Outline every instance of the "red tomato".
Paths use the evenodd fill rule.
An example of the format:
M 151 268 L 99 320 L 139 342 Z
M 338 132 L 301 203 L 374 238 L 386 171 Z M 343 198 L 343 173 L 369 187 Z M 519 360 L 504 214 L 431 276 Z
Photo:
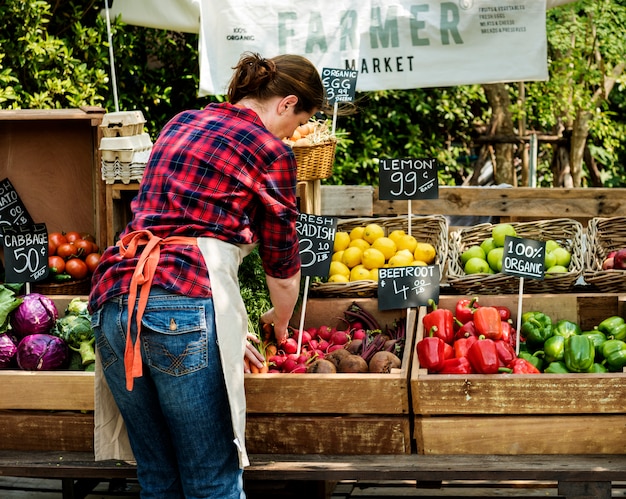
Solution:
M 73 279 L 79 280 L 87 277 L 89 270 L 85 262 L 79 258 L 71 258 L 66 261 L 65 268 L 66 273 L 70 275 Z
M 89 254 L 88 254 L 85 259 L 85 263 L 86 263 L 90 273 L 94 272 L 101 258 L 101 254 L 97 252 L 93 252 Z
M 65 268 L 65 260 L 59 256 L 52 255 L 48 257 L 48 266 L 50 270 L 53 274 L 59 274 L 64 272 Z
M 94 236 L 89 233 L 82 233 L 81 236 L 81 238 L 91 242 L 95 244 L 95 240 Z
M 82 235 L 79 232 L 75 231 L 70 231 L 65 234 L 68 243 L 69 242 L 74 242 L 80 239 L 82 239 Z
M 73 243 L 63 243 L 56 248 L 56 254 L 62 258 L 66 260 L 73 256 L 75 256 L 76 252 L 76 248 Z
M 74 241 L 74 245 L 77 251 L 77 254 L 83 258 L 84 258 L 88 255 L 93 252 L 93 243 L 87 240 L 83 239 L 79 239 Z
M 57 246 L 50 241 L 48 241 L 48 255 L 51 256 L 55 255 Z
M 64 243 L 68 243 L 66 236 L 61 232 L 50 232 L 48 235 L 48 241 L 53 244 L 55 248 Z

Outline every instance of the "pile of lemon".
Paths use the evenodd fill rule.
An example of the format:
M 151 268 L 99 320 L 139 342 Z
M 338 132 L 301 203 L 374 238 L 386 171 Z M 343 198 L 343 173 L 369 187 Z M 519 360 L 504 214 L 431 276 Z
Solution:
M 417 265 L 430 265 L 435 262 L 436 250 L 430 243 L 418 241 L 414 236 L 400 229 L 393 230 L 387 237 L 384 229 L 380 224 L 373 223 L 353 228 L 350 232 L 340 230 L 336 233 L 330 267 L 328 282 L 350 282 L 364 280 L 378 280 L 378 268 Z

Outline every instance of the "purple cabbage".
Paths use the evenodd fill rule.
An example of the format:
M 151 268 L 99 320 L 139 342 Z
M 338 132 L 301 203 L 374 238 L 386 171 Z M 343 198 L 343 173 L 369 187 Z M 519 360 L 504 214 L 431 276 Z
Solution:
M 26 336 L 22 338 L 17 346 L 16 360 L 20 369 L 29 370 L 44 371 L 58 369 L 64 367 L 69 358 L 69 350 L 65 341 L 59 337 L 48 334 L 37 333 Z
M 7 334 L 0 334 L 0 368 L 5 368 L 10 366 L 12 362 L 15 357 L 17 351 L 17 347 L 15 343 L 11 337 Z
M 56 306 L 50 297 L 37 293 L 31 293 L 23 297 L 23 302 L 11 313 L 11 325 L 14 333 L 20 338 L 33 334 L 47 333 L 51 330 L 59 316 Z

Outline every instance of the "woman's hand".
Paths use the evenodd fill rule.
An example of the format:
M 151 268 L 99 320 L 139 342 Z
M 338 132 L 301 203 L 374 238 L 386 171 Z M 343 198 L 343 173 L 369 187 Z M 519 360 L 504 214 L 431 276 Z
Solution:
M 288 327 L 289 323 L 287 319 L 287 321 L 279 321 L 276 313 L 275 308 L 271 308 L 271 309 L 264 313 L 260 318 L 261 323 L 266 324 L 272 324 L 277 345 L 280 345 L 286 341 L 289 336 Z
M 263 356 L 259 350 L 255 347 L 253 343 L 259 344 L 260 342 L 259 338 L 255 334 L 248 333 L 246 345 L 245 356 L 249 363 L 254 365 L 260 369 L 264 366 L 265 360 Z M 247 363 L 244 363 L 244 373 L 252 373 Z

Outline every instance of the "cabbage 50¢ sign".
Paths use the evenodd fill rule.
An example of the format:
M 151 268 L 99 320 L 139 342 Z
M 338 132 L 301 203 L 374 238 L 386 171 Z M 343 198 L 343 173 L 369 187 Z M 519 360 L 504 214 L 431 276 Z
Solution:
M 48 241 L 46 225 L 40 222 L 40 224 L 22 225 L 9 227 L 5 226 L 2 227 L 5 264 L 6 282 L 19 283 L 40 281 L 46 278 L 49 272 L 48 263 Z

